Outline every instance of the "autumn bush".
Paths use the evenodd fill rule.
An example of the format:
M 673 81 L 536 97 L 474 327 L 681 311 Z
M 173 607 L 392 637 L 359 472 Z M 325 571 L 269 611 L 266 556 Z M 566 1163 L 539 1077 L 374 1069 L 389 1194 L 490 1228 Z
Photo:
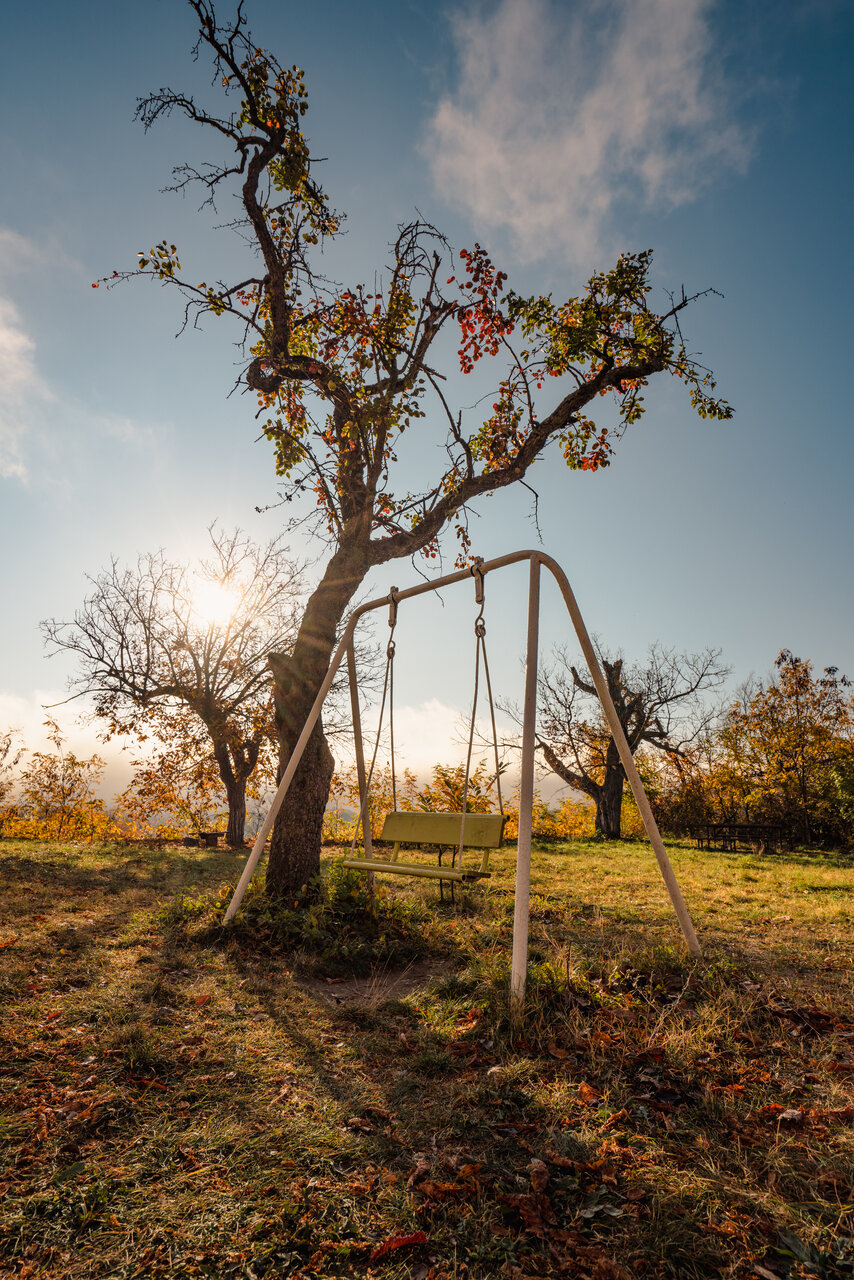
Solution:
M 14 780 L 6 778 L 2 827 L 4 835 L 14 838 L 39 838 L 49 840 L 64 840 L 97 837 L 108 827 L 109 821 L 104 800 L 94 794 L 106 762 L 96 754 L 85 760 L 65 748 L 65 739 L 56 721 L 49 719 L 45 722 L 49 739 L 56 749 L 52 752 L 34 751 L 27 765 Z

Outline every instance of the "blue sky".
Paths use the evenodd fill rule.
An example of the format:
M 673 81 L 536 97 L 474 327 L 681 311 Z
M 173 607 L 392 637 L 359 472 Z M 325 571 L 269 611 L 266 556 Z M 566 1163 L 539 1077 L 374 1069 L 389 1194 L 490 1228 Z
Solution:
M 417 209 L 460 246 L 485 243 L 519 290 L 569 295 L 622 249 L 654 248 L 659 288 L 718 289 L 686 318 L 686 333 L 737 410 L 733 423 L 696 420 L 678 387 L 650 387 L 647 417 L 620 443 L 611 469 L 595 475 L 566 473 L 555 458 L 535 469 L 543 546 L 565 566 L 591 630 L 635 658 L 655 639 L 681 650 L 720 646 L 739 679 L 768 669 L 780 647 L 854 675 L 851 490 L 854 458 L 848 385 L 852 178 L 851 64 L 854 11 L 844 2 L 706 3 L 700 0 L 512 0 L 442 5 L 319 1 L 312 6 L 247 0 L 256 40 L 306 70 L 311 105 L 306 129 L 334 202 L 349 218 L 329 268 L 347 284 L 372 279 L 397 224 Z M 173 164 L 214 154 L 213 141 L 176 117 L 146 134 L 132 120 L 136 97 L 165 84 L 208 93 L 209 67 L 191 60 L 192 13 L 180 0 L 125 5 L 84 0 L 70 7 L 46 1 L 7 14 L 0 63 L 2 183 L 0 190 L 0 524 L 4 611 L 0 725 L 20 724 L 33 746 L 43 703 L 59 697 L 69 668 L 43 654 L 37 622 L 71 615 L 85 591 L 84 573 L 161 546 L 180 558 L 194 556 L 214 518 L 266 540 L 281 528 L 282 512 L 255 513 L 276 498 L 273 466 L 245 398 L 227 395 L 240 368 L 223 321 L 177 339 L 177 298 L 139 281 L 105 294 L 90 283 L 164 237 L 178 244 L 191 276 L 240 268 L 240 245 L 185 198 L 161 194 Z M 471 599 L 460 593 L 410 614 L 398 689 L 413 748 L 431 752 L 469 696 Z M 512 574 L 489 590 L 491 658 L 506 696 L 517 693 L 522 629 L 522 576 Z M 474 550 L 488 557 L 537 542 L 527 495 L 507 492 L 480 504 Z M 403 563 L 377 572 L 371 594 L 416 580 L 413 567 Z M 544 602 L 544 643 L 567 637 L 556 596 Z M 481 392 L 451 379 L 455 403 L 469 407 Z M 432 439 L 427 435 L 411 466 L 430 467 Z M 323 547 L 295 540 L 294 550 L 316 558 Z

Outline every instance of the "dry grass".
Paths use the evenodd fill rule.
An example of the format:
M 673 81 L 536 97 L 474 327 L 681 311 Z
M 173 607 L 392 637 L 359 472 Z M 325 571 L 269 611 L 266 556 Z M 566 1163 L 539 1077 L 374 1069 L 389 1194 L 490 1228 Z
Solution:
M 0 1056 L 6 1077 L 0 1101 L 0 1276 L 31 1277 L 267 1276 L 506 1277 L 829 1277 L 853 1275 L 854 1151 L 854 875 L 851 864 L 816 853 L 788 855 L 709 854 L 676 845 L 673 858 L 707 954 L 698 966 L 686 962 L 652 855 L 643 844 L 578 844 L 536 853 L 528 1013 L 521 1035 L 506 1022 L 506 981 L 512 922 L 512 849 L 499 854 L 494 878 L 453 907 L 439 905 L 435 887 L 397 880 L 383 930 L 371 937 L 375 966 L 355 978 L 327 960 L 310 978 L 311 945 L 283 951 L 266 936 L 221 929 L 222 910 L 239 864 L 229 853 L 34 846 L 0 843 L 0 996 L 4 1010 Z M 397 954 L 408 977 L 395 989 Z

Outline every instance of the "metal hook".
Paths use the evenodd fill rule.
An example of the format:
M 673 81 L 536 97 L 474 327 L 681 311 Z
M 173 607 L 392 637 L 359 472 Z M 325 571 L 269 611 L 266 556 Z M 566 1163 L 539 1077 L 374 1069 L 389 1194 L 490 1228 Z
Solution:
M 398 587 L 392 586 L 389 593 L 389 610 L 388 625 L 393 630 L 397 622 L 398 598 Z
M 484 575 L 482 567 L 484 563 L 483 557 L 475 557 L 474 561 L 471 567 L 470 571 L 475 580 L 475 593 L 476 603 L 483 605 L 484 601 Z

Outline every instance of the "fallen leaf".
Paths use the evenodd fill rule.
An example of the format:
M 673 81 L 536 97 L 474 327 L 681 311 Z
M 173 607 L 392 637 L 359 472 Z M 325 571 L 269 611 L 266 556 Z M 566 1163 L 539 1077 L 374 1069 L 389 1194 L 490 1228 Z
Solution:
M 500 1202 L 518 1211 L 522 1217 L 525 1228 L 529 1233 L 545 1239 L 549 1227 L 556 1225 L 556 1219 L 553 1208 L 547 1196 L 543 1194 L 531 1193 L 529 1194 L 498 1194 Z
M 407 1181 L 406 1185 L 407 1189 L 412 1189 L 429 1171 L 431 1167 L 431 1161 L 425 1156 L 420 1154 L 416 1156 L 416 1163 Z
M 427 1244 L 428 1238 L 424 1231 L 419 1231 L 411 1234 L 394 1236 L 382 1242 L 370 1255 L 370 1262 L 375 1262 L 385 1257 L 393 1251 L 402 1248 L 420 1244 Z
M 545 1192 L 549 1179 L 549 1173 L 546 1165 L 541 1159 L 533 1159 L 528 1166 L 528 1173 L 531 1185 L 532 1191 L 539 1194 Z
M 462 1198 L 470 1188 L 464 1185 L 437 1180 L 425 1179 L 418 1184 L 417 1189 L 427 1198 L 440 1201 L 448 1199 Z
M 854 1119 L 854 1107 L 846 1107 L 811 1113 L 812 1118 L 819 1120 L 836 1121 L 846 1121 Z
M 577 1166 L 577 1162 L 570 1158 L 560 1154 L 550 1145 L 545 1148 L 545 1154 L 548 1161 L 560 1168 L 575 1169 Z

